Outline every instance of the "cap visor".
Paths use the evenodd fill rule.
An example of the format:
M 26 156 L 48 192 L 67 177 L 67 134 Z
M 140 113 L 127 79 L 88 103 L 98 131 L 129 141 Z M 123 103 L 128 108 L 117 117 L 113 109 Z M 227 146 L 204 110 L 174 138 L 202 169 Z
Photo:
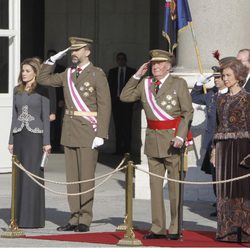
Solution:
M 71 45 L 69 48 L 69 50 L 77 50 L 82 48 L 86 46 L 88 44 L 79 44 L 75 45 Z
M 169 59 L 161 57 L 155 57 L 150 60 L 151 61 L 169 61 Z

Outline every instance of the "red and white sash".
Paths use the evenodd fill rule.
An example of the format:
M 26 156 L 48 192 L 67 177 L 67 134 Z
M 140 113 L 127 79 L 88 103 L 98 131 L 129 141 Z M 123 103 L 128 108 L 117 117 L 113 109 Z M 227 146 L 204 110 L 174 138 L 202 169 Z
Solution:
M 72 68 L 69 68 L 67 72 L 67 80 L 70 93 L 71 97 L 77 111 L 90 112 L 91 112 L 85 103 L 82 99 L 74 85 L 72 78 Z M 96 117 L 92 116 L 82 116 L 83 118 L 87 120 L 91 123 L 94 130 L 96 131 L 97 127 L 97 121 Z
M 152 83 L 152 78 L 147 78 L 149 79 L 145 79 L 145 83 L 144 85 L 147 101 L 152 111 L 156 117 L 159 121 L 169 121 L 173 122 L 177 120 L 178 120 L 177 124 L 179 124 L 180 118 L 180 117 L 175 118 L 170 115 L 157 104 L 154 96 L 152 93 L 152 87 L 153 81 Z M 188 133 L 187 137 L 185 141 L 186 146 L 192 145 L 193 144 L 193 140 L 192 136 L 191 131 L 188 131 Z M 173 128 L 171 129 L 175 130 L 177 129 Z M 178 128 L 178 125 L 175 127 Z
M 158 120 L 162 121 L 171 120 L 175 119 L 162 109 L 156 102 L 154 95 L 152 94 L 151 87 L 153 83 L 152 80 L 152 78 L 147 78 L 149 79 L 145 79 L 145 85 L 144 83 L 145 89 L 145 90 L 147 101 L 152 111 L 157 118 Z

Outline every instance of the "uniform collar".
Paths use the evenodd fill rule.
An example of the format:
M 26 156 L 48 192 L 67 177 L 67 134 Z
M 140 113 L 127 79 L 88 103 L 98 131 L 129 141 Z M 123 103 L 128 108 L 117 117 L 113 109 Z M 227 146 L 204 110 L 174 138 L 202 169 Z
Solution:
M 220 94 L 224 94 L 228 92 L 228 88 L 223 88 L 222 90 L 218 90 L 219 95 Z

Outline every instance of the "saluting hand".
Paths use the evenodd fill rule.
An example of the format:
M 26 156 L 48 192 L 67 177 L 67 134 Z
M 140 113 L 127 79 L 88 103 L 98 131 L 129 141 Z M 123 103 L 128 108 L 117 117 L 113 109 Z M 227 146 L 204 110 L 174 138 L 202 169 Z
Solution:
M 69 49 L 68 47 L 67 49 L 63 50 L 52 56 L 51 56 L 49 60 L 54 63 L 58 60 L 64 57 Z
M 145 63 L 138 69 L 138 70 L 135 74 L 136 77 L 140 78 L 148 71 L 150 63 L 150 61 L 149 61 Z

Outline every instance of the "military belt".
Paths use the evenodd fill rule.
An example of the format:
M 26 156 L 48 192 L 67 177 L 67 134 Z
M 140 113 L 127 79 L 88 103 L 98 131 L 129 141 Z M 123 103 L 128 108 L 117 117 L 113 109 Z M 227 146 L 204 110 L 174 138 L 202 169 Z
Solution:
M 97 116 L 97 112 L 92 112 L 78 111 L 70 110 L 66 109 L 65 112 L 66 115 L 75 116 Z

